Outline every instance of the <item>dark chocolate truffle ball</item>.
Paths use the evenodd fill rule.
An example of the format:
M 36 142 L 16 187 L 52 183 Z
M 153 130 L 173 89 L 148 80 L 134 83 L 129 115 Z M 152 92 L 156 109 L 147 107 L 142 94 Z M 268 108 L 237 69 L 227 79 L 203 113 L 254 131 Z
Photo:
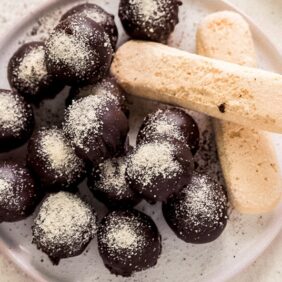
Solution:
M 0 152 L 6 152 L 22 145 L 29 139 L 32 134 L 34 127 L 34 119 L 32 107 L 24 100 L 25 99 L 15 92 L 0 89 Z
M 70 105 L 73 100 L 75 100 L 86 97 L 90 95 L 97 95 L 101 94 L 112 95 L 116 97 L 118 101 L 119 105 L 126 115 L 128 115 L 128 110 L 126 107 L 125 103 L 126 99 L 124 93 L 120 87 L 118 85 L 116 81 L 113 77 L 108 76 L 100 81 L 98 83 L 81 87 L 73 87 L 71 88 L 69 96 L 67 100 L 67 105 Z
M 193 158 L 190 150 L 188 146 L 178 141 L 170 142 L 166 141 L 160 142 L 156 141 L 156 142 L 140 144 L 137 148 L 129 157 L 126 173 L 126 177 L 132 188 L 138 192 L 143 197 L 150 202 L 160 201 L 164 201 L 172 194 L 182 189 L 190 180 L 194 166 Z
M 102 221 L 98 229 L 98 242 L 99 252 L 103 260 L 105 265 L 113 274 L 125 276 L 129 276 L 134 272 L 145 270 L 156 265 L 161 252 L 161 237 L 155 224 L 149 216 L 135 210 L 128 210 L 124 211 L 114 211 L 108 214 Z
M 92 208 L 77 196 L 67 192 L 59 192 L 59 193 L 49 195 L 44 201 L 35 220 L 32 228 L 33 238 L 33 242 L 38 248 L 48 255 L 50 259 L 54 264 L 58 264 L 61 259 L 76 256 L 81 254 L 89 243 L 94 237 L 96 235 L 97 225 L 96 215 Z
M 199 148 L 199 130 L 197 125 L 193 118 L 184 111 L 180 109 L 176 108 L 169 108 L 165 109 L 160 109 L 148 115 L 145 119 L 138 134 L 137 143 L 147 142 L 151 142 L 157 140 L 177 140 L 186 143 L 190 148 L 193 155 L 196 153 Z
M 15 89 L 30 102 L 37 103 L 46 98 L 53 98 L 62 90 L 64 85 L 60 82 L 53 76 L 47 73 L 47 70 L 45 62 L 45 55 L 44 44 L 41 42 L 32 42 L 25 44 L 19 48 L 10 60 L 8 67 L 8 76 L 11 87 Z
M 46 62 L 48 71 L 67 85 L 81 85 L 95 83 L 106 75 L 110 66 L 112 58 L 112 49 L 108 35 L 105 33 L 104 29 L 92 20 L 86 17 L 69 17 L 57 25 L 46 42 Z
M 178 16 L 179 7 L 182 3 L 177 0 L 121 0 L 119 7 L 119 16 L 125 30 L 129 36 L 135 39 L 155 41 L 165 43 L 167 42 L 169 36 L 173 31 L 176 25 L 179 21 Z
M 54 127 L 50 129 L 42 129 L 33 135 L 28 145 L 27 163 L 33 172 L 38 178 L 44 188 L 48 190 L 55 191 L 61 190 L 74 191 L 77 189 L 77 185 L 82 181 L 86 174 L 84 162 L 80 158 L 76 156 L 74 149 L 70 143 L 63 134 L 62 130 Z
M 70 139 L 76 150 L 77 155 L 83 159 L 91 162 L 95 167 L 104 160 L 118 155 L 124 151 L 124 146 L 128 130 L 128 121 L 125 115 L 120 108 L 117 98 L 112 95 L 106 94 L 101 94 L 99 95 L 92 95 L 78 100 L 68 107 L 65 113 L 64 131 L 67 137 Z
M 76 15 L 81 16 L 85 16 L 89 18 L 97 23 L 104 28 L 105 31 L 108 35 L 110 39 L 111 43 L 113 49 L 115 49 L 117 43 L 118 37 L 118 30 L 116 24 L 115 25 L 114 15 L 108 13 L 103 9 L 99 6 L 94 4 L 88 3 L 84 3 L 86 4 L 81 4 L 76 6 L 72 8 L 68 11 L 62 16 L 61 21 L 66 19 L 71 16 Z
M 136 192 L 132 190 L 129 184 L 126 180 L 125 176 L 126 166 L 126 157 L 120 157 L 106 160 L 99 165 L 97 169 L 93 169 L 91 174 L 88 179 L 88 184 L 90 189 L 93 193 L 96 198 L 107 205 L 110 208 L 127 208 L 132 207 L 139 203 L 141 199 Z
M 198 244 L 211 242 L 219 237 L 225 228 L 227 221 L 227 196 L 222 186 L 212 180 L 209 176 L 196 173 L 194 173 L 192 177 L 192 182 L 177 194 L 170 197 L 167 202 L 163 204 L 163 214 L 168 224 L 178 237 L 186 242 L 191 243 Z
M 12 163 L 1 163 L 0 166 L 0 222 L 6 221 L 7 222 L 19 221 L 27 217 L 32 214 L 40 200 L 41 196 L 38 189 L 36 184 L 29 171 L 25 167 L 18 164 Z

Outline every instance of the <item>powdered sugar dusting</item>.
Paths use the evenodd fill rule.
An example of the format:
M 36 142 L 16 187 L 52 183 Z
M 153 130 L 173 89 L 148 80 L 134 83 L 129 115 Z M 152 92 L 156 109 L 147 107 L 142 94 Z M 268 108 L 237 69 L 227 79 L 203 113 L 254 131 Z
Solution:
M 0 178 L 0 200 L 1 206 L 5 206 L 11 209 L 16 211 L 20 211 L 21 209 L 20 203 L 21 201 L 21 193 L 15 189 L 14 188 L 15 183 L 10 182 L 9 180 L 4 178 Z M 25 187 L 19 182 L 16 184 L 23 189 Z M 20 170 L 19 172 L 14 172 L 21 174 Z
M 107 20 L 107 16 L 106 14 L 102 12 L 97 9 L 91 8 L 93 9 L 88 9 L 84 11 L 83 12 L 82 14 L 86 15 L 86 16 L 95 21 L 98 23 L 105 23 Z
M 111 97 L 112 98 L 112 102 L 116 104 L 118 107 L 124 101 L 124 97 L 121 91 L 116 83 L 112 78 L 108 77 L 106 77 L 97 83 L 84 86 L 79 88 L 77 92 L 75 97 L 77 98 L 81 98 L 86 97 L 90 95 L 106 95 L 110 98 Z
M 88 48 L 83 40 L 77 40 L 75 37 L 62 32 L 55 31 L 50 37 L 45 46 L 48 48 L 48 53 L 52 61 L 58 63 L 62 62 L 70 67 L 74 68 L 78 72 L 82 72 L 82 73 L 86 72 L 87 65 L 86 63 L 89 58 L 89 52 Z
M 202 229 L 203 228 L 203 224 L 218 223 L 220 224 L 222 218 L 226 212 L 227 204 L 227 198 L 222 188 L 217 184 L 216 184 L 209 179 L 208 176 L 199 174 L 194 174 L 191 183 L 182 191 L 186 194 L 182 202 L 181 200 L 176 209 L 176 215 L 183 213 L 187 214 L 187 220 L 193 223 L 194 228 L 198 226 Z M 214 187 L 215 184 L 218 187 Z
M 146 243 L 144 236 L 142 232 L 143 222 L 136 216 L 128 216 L 124 215 L 114 212 L 112 212 L 108 217 L 104 226 L 105 230 L 103 231 L 101 239 L 102 243 L 106 245 L 109 250 L 113 252 L 113 255 L 116 255 L 117 253 L 126 251 L 128 253 L 129 257 L 136 254 Z
M 109 36 L 95 23 L 87 17 L 73 17 L 61 22 L 57 25 L 45 44 L 46 48 L 47 68 L 58 70 L 59 68 L 59 73 L 55 72 L 55 76 L 61 77 L 67 76 L 70 84 L 79 83 L 85 83 L 93 81 L 95 76 L 95 81 L 99 80 L 107 72 L 110 65 L 110 60 L 112 56 L 112 50 Z
M 19 212 L 25 214 L 25 210 L 27 206 L 27 198 L 31 199 L 31 198 L 35 199 L 37 196 L 35 193 L 34 184 L 26 181 L 26 177 L 29 177 L 26 170 L 18 165 L 6 164 L 2 164 L 0 171 L 0 203 L 1 207 L 6 207 L 11 210 Z
M 40 81 L 46 74 L 47 76 L 47 71 L 45 63 L 45 52 L 43 46 L 39 46 L 28 53 L 26 54 L 19 65 L 18 69 L 14 69 L 17 74 L 19 79 L 21 79 L 27 86 L 31 88 L 35 88 L 35 92 L 36 92 L 36 88 L 38 88 Z M 33 94 L 35 93 L 30 93 Z
M 3 202 L 8 203 L 11 199 L 13 196 L 13 188 L 11 183 L 5 179 L 4 178 L 0 178 L 0 200 L 2 204 Z
M 63 135 L 61 131 L 55 128 L 48 130 L 42 130 L 40 133 L 40 147 L 39 149 L 42 155 L 45 157 L 48 164 L 58 175 L 68 176 L 69 181 L 71 181 L 74 173 L 78 173 L 82 170 L 84 165 L 82 160 L 77 157 L 73 148 Z
M 137 248 L 138 244 L 138 236 L 134 230 L 128 225 L 124 225 L 116 229 L 110 229 L 106 236 L 107 243 L 110 248 L 117 249 L 133 249 Z
M 135 179 L 144 186 L 151 184 L 154 179 L 159 176 L 169 179 L 173 177 L 182 170 L 178 162 L 175 161 L 173 157 L 176 149 L 173 145 L 167 142 L 155 142 L 143 144 L 138 148 L 134 154 L 130 156 L 130 164 L 128 167 L 127 172 L 130 177 Z
M 79 97 L 85 97 L 91 95 L 106 95 L 111 94 L 110 89 L 105 87 L 104 84 L 100 83 L 98 83 L 94 85 L 90 85 L 80 88 L 79 91 Z
M 28 117 L 28 115 L 19 97 L 8 92 L 0 92 L 0 128 L 3 130 L 12 130 L 16 136 L 17 135 L 20 134 L 21 129 L 23 129 Z
M 100 177 L 100 179 L 96 185 L 102 190 L 107 191 L 111 191 L 109 190 L 115 189 L 116 193 L 116 195 L 121 196 L 122 196 L 124 192 L 126 192 L 128 186 L 125 177 L 126 166 L 126 162 L 124 158 L 120 158 L 118 159 L 114 159 L 110 160 L 110 159 L 105 161 L 99 165 Z
M 160 109 L 159 110 L 149 116 L 150 117 L 150 121 L 141 131 L 145 136 L 148 135 L 156 136 L 161 135 L 168 135 L 175 138 L 180 141 L 186 141 L 183 139 L 185 139 L 182 133 L 181 132 L 180 127 L 175 124 L 175 121 L 171 118 L 168 117 L 164 114 L 160 114 L 164 111 Z
M 159 134 L 165 134 L 174 132 L 174 135 L 180 134 L 179 133 L 177 129 L 177 127 L 172 124 L 167 123 L 166 121 L 161 121 L 161 120 L 157 122 L 154 126 L 156 130 Z
M 45 245 L 49 248 L 53 246 L 55 248 L 59 245 L 63 245 L 72 246 L 74 250 L 80 249 L 82 245 L 83 245 L 93 238 L 96 233 L 96 218 L 89 206 L 78 197 L 72 194 L 65 192 L 58 192 L 60 193 L 50 195 L 49 197 L 45 199 L 35 220 L 33 228 L 33 235 L 40 238 L 40 242 L 43 246 Z
M 88 152 L 89 150 L 88 146 L 90 141 L 98 135 L 102 134 L 101 129 L 103 125 L 103 121 L 101 119 L 101 113 L 109 110 L 107 103 L 113 100 L 113 96 L 103 95 L 90 95 L 90 96 L 80 99 L 74 102 L 66 111 L 65 117 L 64 130 L 70 137 L 74 145 Z
M 154 1 L 152 0 L 130 0 L 129 2 L 130 4 L 135 6 L 136 8 L 136 12 L 137 16 L 145 20 L 146 21 L 153 20 L 151 19 L 157 20 L 162 16 L 164 15 L 164 11 L 162 9 L 163 0 Z

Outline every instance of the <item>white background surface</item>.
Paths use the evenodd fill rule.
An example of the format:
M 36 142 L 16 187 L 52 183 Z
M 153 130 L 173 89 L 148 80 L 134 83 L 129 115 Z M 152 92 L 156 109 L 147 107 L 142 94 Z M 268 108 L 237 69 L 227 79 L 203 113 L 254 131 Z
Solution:
M 269 36 L 279 49 L 282 55 L 282 0 L 229 0 L 233 3 L 246 12 L 249 16 L 253 18 L 260 28 Z M 242 273 L 239 276 L 232 280 L 232 282 L 271 282 L 282 281 L 282 231 L 273 243 L 264 253 L 261 257 Z M 29 13 L 39 4 L 47 0 L 0 0 L 0 36 L 21 17 Z M 0 253 L 0 282 L 30 282 L 30 280 L 19 271 L 5 258 Z M 115 2 L 119 0 L 111 0 Z M 271 88 L 269 93 L 271 96 Z

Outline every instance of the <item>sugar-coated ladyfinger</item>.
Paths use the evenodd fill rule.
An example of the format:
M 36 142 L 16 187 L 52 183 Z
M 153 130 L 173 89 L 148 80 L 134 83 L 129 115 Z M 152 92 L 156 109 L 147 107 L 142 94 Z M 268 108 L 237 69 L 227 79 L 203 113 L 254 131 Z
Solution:
M 267 133 L 244 127 L 240 125 L 215 119 L 213 120 L 219 156 L 222 168 L 231 202 L 235 209 L 242 213 L 253 214 L 258 214 L 268 212 L 275 208 L 280 201 L 282 185 L 276 155 L 274 151 L 272 143 Z M 206 17 L 199 26 L 197 34 L 197 49 L 198 53 L 212 58 L 221 59 L 226 61 L 243 65 L 256 66 L 257 62 L 255 49 L 251 33 L 248 24 L 239 14 L 225 11 L 212 14 Z
M 193 54 L 157 43 L 138 41 L 129 41 L 119 48 L 115 56 L 111 69 L 119 84 L 129 93 L 138 96 L 176 105 L 205 113 L 213 117 L 264 130 L 282 133 L 282 75 L 277 74 L 257 69 L 230 63 Z

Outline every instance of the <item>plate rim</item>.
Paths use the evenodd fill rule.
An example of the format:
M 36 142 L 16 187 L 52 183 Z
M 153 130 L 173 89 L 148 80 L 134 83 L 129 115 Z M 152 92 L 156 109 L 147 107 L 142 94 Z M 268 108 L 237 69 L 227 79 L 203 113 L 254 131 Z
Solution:
M 282 229 L 282 221 L 281 223 L 277 220 L 273 224 L 272 232 L 268 231 L 263 237 L 266 237 L 260 248 L 240 259 L 240 263 L 234 264 L 232 268 L 230 266 L 229 270 L 220 274 L 213 274 L 209 281 L 214 282 L 226 281 L 232 278 L 241 272 L 253 263 L 270 245 L 280 232 Z M 264 44 L 267 44 L 269 48 L 273 50 L 272 56 L 275 56 L 278 68 L 282 68 L 282 55 L 272 41 L 255 22 L 255 21 L 239 8 L 235 5 L 226 0 L 213 0 L 224 7 L 225 10 L 232 10 L 242 15 L 250 25 L 252 32 L 258 34 L 260 38 L 264 39 Z M 0 237 L 0 252 L 3 256 L 8 258 L 16 267 L 29 277 L 39 282 L 48 282 L 44 275 L 33 267 L 22 257 L 20 257 L 11 250 Z M 10 29 L 0 37 L 1 42 L 9 41 L 13 34 L 24 25 L 33 19 L 33 17 L 45 12 L 47 10 L 60 3 L 69 2 L 67 3 L 75 2 L 75 0 L 44 0 L 46 1 L 34 9 L 25 16 L 16 21 Z M 282 210 L 282 203 L 277 209 Z

